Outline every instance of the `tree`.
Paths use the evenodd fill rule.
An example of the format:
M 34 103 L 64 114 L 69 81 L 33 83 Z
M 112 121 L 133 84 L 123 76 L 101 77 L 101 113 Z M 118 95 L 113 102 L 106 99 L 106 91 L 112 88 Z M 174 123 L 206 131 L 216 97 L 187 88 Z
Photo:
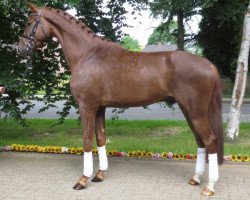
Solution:
M 125 18 L 126 20 L 125 14 L 128 12 L 125 8 L 125 4 L 130 4 L 134 10 L 132 13 L 133 15 L 137 10 L 137 12 L 144 8 L 139 5 L 146 5 L 148 0 L 108 0 L 105 5 L 103 0 L 79 0 L 79 2 L 76 6 L 77 12 L 77 16 L 82 20 L 96 33 L 100 34 L 113 41 L 119 42 L 124 35 L 121 30 L 122 27 L 128 27 L 129 25 L 125 23 Z
M 1 97 L 0 105 L 3 112 L 7 113 L 7 117 L 11 117 L 15 119 L 20 123 L 24 125 L 26 124 L 22 116 L 34 106 L 30 100 L 31 99 L 43 100 L 46 106 L 39 111 L 42 111 L 54 106 L 53 103 L 58 100 L 67 99 L 67 105 L 74 105 L 74 101 L 68 96 L 69 92 L 69 86 L 68 81 L 69 71 L 67 70 L 63 73 L 56 73 L 59 71 L 59 67 L 61 66 L 67 69 L 67 65 L 62 56 L 56 56 L 63 53 L 62 52 L 61 48 L 58 48 L 58 44 L 52 41 L 47 44 L 47 48 L 39 49 L 33 57 L 33 61 L 32 70 L 28 64 L 27 60 L 23 60 L 16 51 L 15 46 L 19 40 L 19 36 L 21 36 L 26 23 L 26 18 L 28 11 L 24 2 L 22 1 L 1 1 L 1 21 L 1 26 L 5 31 L 1 32 L 0 39 L 2 48 L 0 50 L 1 55 L 0 60 L 1 73 L 0 82 L 6 87 L 8 96 Z M 66 11 L 68 8 L 66 1 L 46 1 L 47 5 L 59 8 Z M 36 97 L 35 96 L 38 90 L 44 90 L 45 92 L 43 99 Z M 20 108 L 21 103 L 25 105 L 23 109 Z M 39 1 L 40 5 L 45 3 L 45 1 Z M 55 95 L 55 90 L 59 91 Z M 61 115 L 64 116 L 65 112 Z
M 177 42 L 177 33 L 176 35 L 177 27 L 177 23 L 173 21 L 171 21 L 167 26 L 166 23 L 161 23 L 158 27 L 154 29 L 153 33 L 149 36 L 148 40 L 148 44 L 166 43 L 169 44 L 176 44 Z
M 69 87 L 69 80 L 70 72 L 64 59 L 63 54 L 57 43 L 50 41 L 45 48 L 38 49 L 33 56 L 32 69 L 28 69 L 27 60 L 23 60 L 18 54 L 14 46 L 16 46 L 20 36 L 22 35 L 26 22 L 26 17 L 30 11 L 26 8 L 25 1 L 21 0 L 0 0 L 0 25 L 1 29 L 0 34 L 0 72 L 0 84 L 6 87 L 7 96 L 0 96 L 0 106 L 3 112 L 7 113 L 7 117 L 11 117 L 15 119 L 20 123 L 25 125 L 25 120 L 21 117 L 35 105 L 29 99 L 37 99 L 45 102 L 45 107 L 41 108 L 40 112 L 55 106 L 52 104 L 59 100 L 66 100 L 63 110 L 58 113 L 61 117 L 59 123 L 68 115 L 69 111 L 72 106 L 76 107 L 76 104 L 71 95 Z M 104 12 L 102 7 L 103 1 L 99 0 L 89 0 L 87 1 L 73 0 L 68 1 L 64 0 L 29 0 L 33 3 L 39 6 L 48 6 L 60 9 L 65 11 L 73 7 L 84 6 L 89 5 L 89 7 L 79 8 L 78 14 L 81 14 L 83 8 L 88 14 L 86 17 L 88 25 L 96 32 L 105 35 L 109 38 L 118 41 L 122 34 L 119 32 L 125 12 L 123 6 L 126 0 L 119 1 L 117 0 L 110 0 L 107 5 L 108 11 Z M 127 1 L 136 10 L 141 10 L 139 4 L 147 2 L 143 0 L 138 1 L 134 0 Z M 35 96 L 39 90 L 44 90 L 45 94 L 42 99 Z M 66 68 L 64 72 L 59 72 L 60 67 Z M 20 108 L 21 103 L 25 105 L 23 109 Z M 94 11 L 94 17 L 91 15 Z M 115 24 L 111 23 L 113 19 Z
M 236 63 L 237 56 L 239 51 L 242 31 L 244 14 L 247 4 L 246 0 L 237 1 L 233 0 L 219 0 L 215 1 L 213 0 L 209 0 L 206 4 L 202 4 L 202 9 L 201 11 L 202 19 L 200 23 L 200 31 L 196 37 L 196 40 L 203 50 L 203 55 L 216 65 L 222 75 L 229 77 L 233 80 Z
M 184 20 L 189 18 L 197 12 L 195 9 L 197 8 L 199 1 L 195 0 L 154 0 L 150 5 L 151 10 L 154 17 L 156 17 L 161 16 L 165 21 L 166 19 L 165 24 L 167 28 L 169 24 L 172 21 L 174 16 L 178 17 L 177 18 L 178 30 L 178 39 L 177 43 L 179 51 L 180 50 L 184 50 L 184 36 L 185 38 Z
M 237 67 L 236 76 L 233 93 L 232 96 L 231 106 L 229 116 L 227 124 L 226 133 L 227 138 L 231 139 L 232 140 L 238 137 L 239 133 L 240 115 L 240 111 L 243 100 L 244 97 L 246 84 L 248 67 L 249 52 L 250 44 L 250 0 L 249 2 L 248 9 L 247 9 L 244 20 L 243 33 L 241 46 L 239 56 L 237 63 Z
M 133 39 L 135 38 L 128 36 L 124 36 L 126 37 L 123 37 L 121 41 L 121 45 L 125 48 L 132 51 L 141 51 L 141 48 L 137 39 Z

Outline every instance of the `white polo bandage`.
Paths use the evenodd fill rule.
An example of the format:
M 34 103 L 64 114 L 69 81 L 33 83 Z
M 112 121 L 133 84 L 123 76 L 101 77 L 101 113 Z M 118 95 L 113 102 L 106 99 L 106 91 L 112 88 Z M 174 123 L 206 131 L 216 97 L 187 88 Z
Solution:
M 208 155 L 209 165 L 209 183 L 212 184 L 213 184 L 217 182 L 219 177 L 218 166 L 218 162 L 217 153 L 213 153 L 215 154 L 210 154 Z
M 205 170 L 205 163 L 206 149 L 204 148 L 198 148 L 197 153 L 197 157 L 196 166 L 195 173 L 199 175 L 203 175 Z
M 98 151 L 99 161 L 99 169 L 102 170 L 107 170 L 108 166 L 108 162 L 107 157 L 105 145 L 101 147 L 97 147 Z
M 200 183 L 200 176 L 204 174 L 205 168 L 205 163 L 206 149 L 204 148 L 198 148 L 197 151 L 197 159 L 196 164 L 195 173 L 193 177 L 193 179 L 199 183 Z
M 85 177 L 90 177 L 92 175 L 93 171 L 93 160 L 92 151 L 90 152 L 84 152 L 84 157 L 83 155 L 84 160 L 83 164 L 84 166 L 83 175 L 87 176 Z

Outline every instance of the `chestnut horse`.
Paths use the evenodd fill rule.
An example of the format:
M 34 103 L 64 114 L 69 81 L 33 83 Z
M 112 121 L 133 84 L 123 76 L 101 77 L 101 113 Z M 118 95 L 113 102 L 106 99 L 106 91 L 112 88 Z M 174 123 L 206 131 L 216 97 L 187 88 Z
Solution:
M 200 185 L 200 176 L 204 173 L 206 154 L 208 154 L 209 170 L 209 178 L 207 186 L 202 191 L 202 195 L 214 195 L 214 183 L 218 181 L 218 165 L 223 163 L 223 137 L 221 103 L 221 92 L 220 79 L 216 67 L 206 59 L 183 51 L 146 53 L 132 52 L 115 43 L 106 40 L 94 34 L 86 25 L 65 12 L 47 7 L 38 7 L 28 4 L 33 13 L 29 16 L 27 25 L 18 47 L 21 55 L 28 56 L 38 47 L 52 37 L 56 37 L 63 49 L 64 54 L 71 71 L 70 89 L 79 106 L 81 120 L 83 128 L 84 158 L 83 175 L 73 188 L 79 190 L 86 187 L 88 178 L 93 174 L 92 143 L 95 131 L 99 157 L 99 170 L 91 181 L 96 182 L 104 181 L 104 171 L 108 169 L 108 164 L 105 146 L 106 137 L 105 132 L 105 107 L 128 107 L 143 106 L 158 102 L 178 103 L 185 116 L 197 142 L 198 147 L 196 167 L 194 175 L 188 183 L 192 185 Z

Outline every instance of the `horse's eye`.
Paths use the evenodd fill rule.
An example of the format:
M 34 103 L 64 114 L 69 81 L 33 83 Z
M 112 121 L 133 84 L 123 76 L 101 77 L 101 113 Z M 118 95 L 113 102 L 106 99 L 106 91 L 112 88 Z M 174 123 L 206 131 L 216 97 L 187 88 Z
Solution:
M 31 25 L 31 22 L 28 22 L 27 25 Z

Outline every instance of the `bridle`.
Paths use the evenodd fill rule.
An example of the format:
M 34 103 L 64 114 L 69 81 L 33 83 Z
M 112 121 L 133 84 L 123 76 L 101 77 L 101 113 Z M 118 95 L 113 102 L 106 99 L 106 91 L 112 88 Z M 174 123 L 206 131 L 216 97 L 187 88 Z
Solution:
M 23 52 L 21 53 L 25 56 L 30 57 L 32 56 L 32 51 L 34 47 L 34 40 L 37 29 L 40 23 L 40 25 L 41 29 L 44 34 L 48 40 L 48 37 L 44 29 L 44 27 L 40 18 L 41 16 L 41 10 L 40 13 L 36 13 L 30 14 L 36 16 L 35 23 L 29 35 L 30 36 L 22 35 L 21 38 L 29 39 L 28 40 L 28 42 L 24 42 L 24 46 L 22 50 Z
M 22 50 L 19 50 L 22 56 L 27 57 L 27 62 L 26 69 L 24 73 L 20 83 L 19 84 L 15 84 L 4 86 L 6 87 L 10 87 L 8 88 L 15 87 L 21 85 L 25 84 L 24 83 L 25 78 L 28 79 L 31 72 L 30 72 L 32 68 L 32 63 L 33 49 L 35 44 L 34 41 L 35 36 L 37 29 L 40 23 L 40 25 L 41 29 L 47 39 L 49 39 L 44 29 L 44 27 L 40 18 L 41 16 L 41 11 L 42 13 L 41 9 L 40 12 L 31 14 L 32 15 L 36 17 L 34 26 L 33 26 L 29 35 L 30 36 L 23 35 L 22 34 L 21 39 L 26 38 L 24 39 L 28 39 L 28 41 L 23 41 L 24 43 L 24 47 L 23 45 Z

